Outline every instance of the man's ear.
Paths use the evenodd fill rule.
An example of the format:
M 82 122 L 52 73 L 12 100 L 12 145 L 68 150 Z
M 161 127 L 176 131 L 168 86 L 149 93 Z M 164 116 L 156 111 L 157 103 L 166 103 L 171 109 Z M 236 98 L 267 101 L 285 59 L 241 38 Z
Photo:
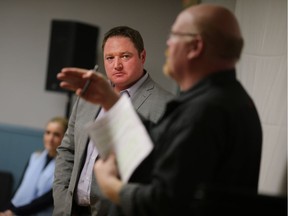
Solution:
M 140 58 L 143 64 L 145 63 L 146 59 L 146 50 L 145 49 L 141 52 L 140 57 Z
M 199 57 L 203 52 L 204 50 L 204 43 L 201 37 L 199 36 L 200 37 L 196 37 L 192 39 L 189 43 L 189 49 L 188 58 L 191 59 Z

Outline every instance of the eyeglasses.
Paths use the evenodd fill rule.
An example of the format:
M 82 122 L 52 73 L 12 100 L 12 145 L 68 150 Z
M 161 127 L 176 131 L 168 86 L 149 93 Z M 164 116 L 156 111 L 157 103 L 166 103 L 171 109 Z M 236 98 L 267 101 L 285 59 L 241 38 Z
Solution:
M 168 39 L 178 37 L 176 36 L 181 37 L 194 37 L 198 35 L 197 33 L 189 33 L 175 32 L 170 32 L 169 37 L 168 35 Z

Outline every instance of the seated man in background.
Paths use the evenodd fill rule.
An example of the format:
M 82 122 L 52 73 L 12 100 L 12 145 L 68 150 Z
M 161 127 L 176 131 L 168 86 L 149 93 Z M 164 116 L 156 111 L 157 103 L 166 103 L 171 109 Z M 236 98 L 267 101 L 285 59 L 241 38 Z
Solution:
M 55 162 L 55 158 L 57 154 L 56 149 L 61 143 L 63 137 L 68 126 L 68 120 L 63 117 L 54 117 L 48 121 L 43 135 L 44 149 L 43 151 L 37 151 L 32 153 L 26 168 L 22 179 L 11 201 L 4 212 L 0 212 L 0 216 L 25 215 L 45 215 L 50 216 L 52 215 L 53 205 L 52 186 L 54 178 Z

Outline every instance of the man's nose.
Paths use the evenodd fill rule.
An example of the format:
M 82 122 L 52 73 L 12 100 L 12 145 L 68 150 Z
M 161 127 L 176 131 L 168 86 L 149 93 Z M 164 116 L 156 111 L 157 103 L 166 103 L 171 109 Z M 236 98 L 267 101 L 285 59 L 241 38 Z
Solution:
M 117 58 L 119 57 L 115 58 L 114 67 L 115 68 L 117 69 L 122 68 L 122 63 L 121 58 Z

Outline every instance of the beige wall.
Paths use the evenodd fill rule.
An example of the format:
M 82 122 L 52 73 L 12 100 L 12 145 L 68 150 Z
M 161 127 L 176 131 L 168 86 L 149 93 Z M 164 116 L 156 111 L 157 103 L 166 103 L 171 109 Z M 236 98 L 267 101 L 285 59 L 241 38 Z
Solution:
M 90 23 L 99 26 L 100 30 L 99 43 L 98 49 L 99 55 L 100 69 L 103 69 L 100 45 L 104 33 L 109 29 L 117 25 L 128 25 L 137 29 L 142 33 L 147 51 L 147 55 L 146 68 L 153 78 L 169 91 L 176 92 L 176 84 L 162 74 L 162 66 L 165 60 L 164 53 L 166 46 L 166 39 L 170 30 L 170 26 L 179 12 L 182 8 L 182 2 L 178 0 L 169 0 L 169 4 L 164 0 L 147 0 L 143 1 L 125 0 L 52 0 L 47 1 L 31 0 L 10 0 L 0 2 L 0 98 L 1 102 L 0 117 L 0 123 L 24 126 L 35 128 L 42 128 L 48 119 L 55 115 L 65 115 L 66 104 L 68 98 L 66 94 L 50 92 L 44 90 L 46 76 L 51 19 L 63 19 L 80 21 Z

